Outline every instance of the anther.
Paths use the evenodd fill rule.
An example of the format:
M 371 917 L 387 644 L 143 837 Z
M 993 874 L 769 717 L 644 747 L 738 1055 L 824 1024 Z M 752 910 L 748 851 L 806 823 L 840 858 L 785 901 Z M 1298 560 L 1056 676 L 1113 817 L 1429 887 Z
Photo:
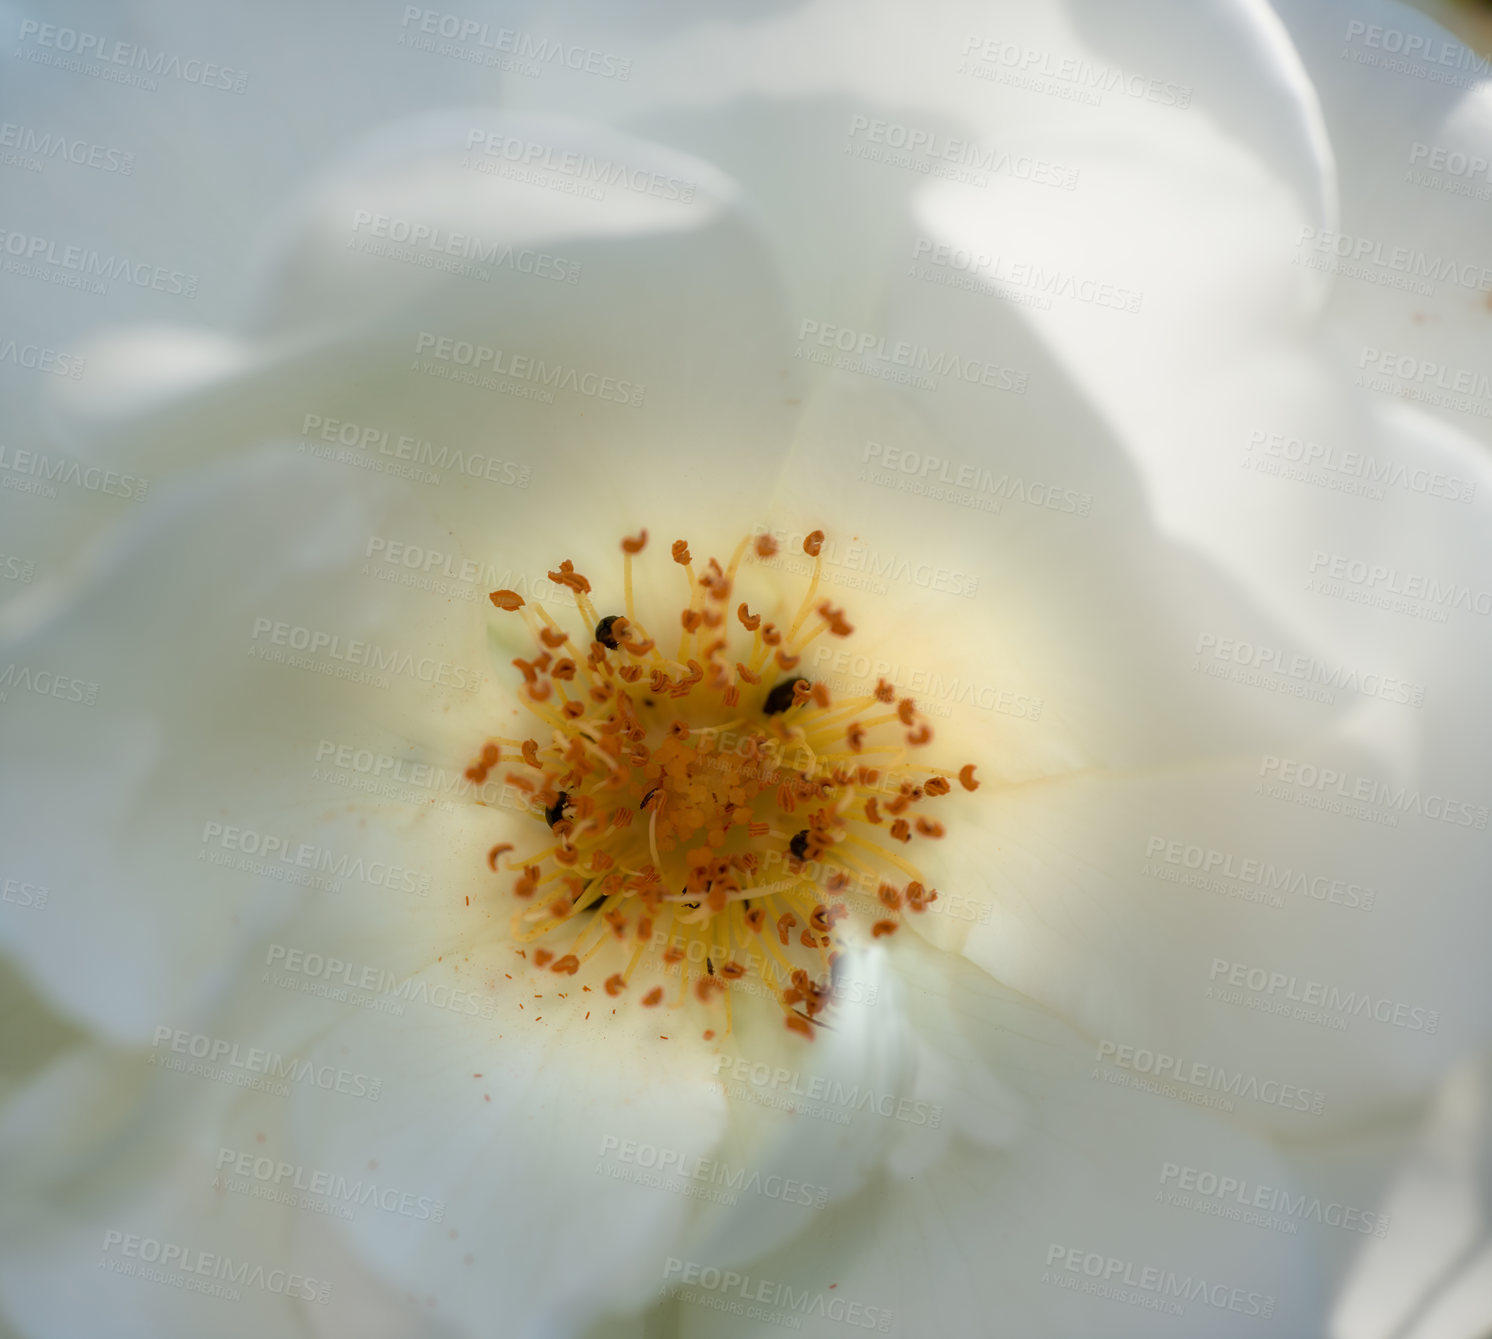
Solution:
M 971 792 L 977 790 L 980 784 L 975 778 L 975 764 L 966 764 L 958 774 L 960 783 L 966 790 Z
M 688 565 L 692 560 L 687 541 L 679 540 L 673 543 L 671 550 L 673 560 L 680 565 Z
M 497 608 L 507 611 L 514 611 L 524 606 L 525 600 L 513 590 L 502 589 L 489 593 L 489 599 Z
M 763 710 L 764 715 L 773 715 L 783 713 L 793 706 L 798 705 L 795 695 L 795 684 L 808 682 L 803 677 L 797 676 L 780 682 L 769 691 L 764 703 Z
M 648 537 L 648 530 L 644 527 L 636 537 L 624 537 L 621 542 L 621 546 L 624 552 L 630 555 L 635 555 L 641 552 L 646 545 Z
M 619 642 L 614 630 L 620 615 L 608 615 L 600 620 L 595 629 L 595 640 L 608 649 L 613 650 L 619 649 Z
M 815 557 L 819 556 L 825 536 L 823 530 L 814 530 L 803 540 L 803 550 L 808 556 Z

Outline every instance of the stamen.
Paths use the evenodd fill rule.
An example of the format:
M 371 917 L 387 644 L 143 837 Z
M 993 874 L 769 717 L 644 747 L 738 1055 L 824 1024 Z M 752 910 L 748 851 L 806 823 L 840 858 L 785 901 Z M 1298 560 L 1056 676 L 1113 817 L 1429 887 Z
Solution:
M 675 659 L 666 659 L 637 617 L 631 560 L 646 547 L 647 531 L 622 540 L 624 614 L 595 615 L 592 582 L 566 558 L 548 576 L 574 593 L 584 627 L 569 630 L 510 590 L 488 597 L 503 614 L 519 613 L 535 639 L 532 655 L 512 661 L 522 678 L 517 697 L 542 725 L 538 738 L 485 740 L 467 775 L 484 781 L 509 748 L 528 771 L 506 774 L 534 802 L 552 836 L 521 858 L 510 842 L 490 847 L 487 867 L 503 877 L 493 895 L 514 897 L 514 946 L 548 938 L 555 946 L 534 949 L 531 965 L 571 977 L 594 969 L 608 996 L 620 1000 L 649 947 L 664 950 L 652 961 L 679 978 L 674 1008 L 725 1009 L 724 1032 L 731 1031 L 731 992 L 753 973 L 780 1004 L 786 1026 L 809 1040 L 835 997 L 834 969 L 849 935 L 881 939 L 938 898 L 913 863 L 893 849 L 942 838 L 946 827 L 915 808 L 950 792 L 954 776 L 967 791 L 977 788 L 972 763 L 957 771 L 914 768 L 905 757 L 933 737 L 912 701 L 882 678 L 871 695 L 835 703 L 826 685 L 792 672 L 815 637 L 853 635 L 845 611 L 817 598 L 824 534 L 816 530 L 803 542 L 815 572 L 788 633 L 732 598 L 741 564 L 774 557 L 778 547 L 768 534 L 741 539 L 726 566 L 711 557 L 697 573 L 687 541 L 674 541 L 669 554 L 688 579 L 687 599 L 675 615 L 682 639 Z M 646 1008 L 663 1003 L 664 988 L 656 984 L 639 996 Z M 731 948 L 758 944 L 743 966 Z M 875 768 L 857 761 L 860 754 L 878 755 Z M 611 959 L 631 950 L 622 971 Z

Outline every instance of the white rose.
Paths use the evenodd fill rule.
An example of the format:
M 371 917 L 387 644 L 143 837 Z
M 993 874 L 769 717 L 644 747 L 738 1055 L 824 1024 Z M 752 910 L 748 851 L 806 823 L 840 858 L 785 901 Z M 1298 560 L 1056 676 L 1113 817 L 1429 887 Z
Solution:
M 141 304 L 28 317 L 87 372 L 55 379 L 46 428 L 22 412 L 7 474 L 73 489 L 66 526 L 17 487 L 6 514 L 41 578 L 0 610 L 0 785 L 13 825 L 0 942 L 31 991 L 13 1049 L 33 1071 L 0 1114 L 6 1313 L 23 1334 L 527 1334 L 818 1331 L 1156 1334 L 1158 1311 L 1204 1333 L 1375 1334 L 1447 1307 L 1486 1321 L 1469 1249 L 1488 1013 L 1481 977 L 1486 856 L 1487 468 L 1474 440 L 1480 282 L 1467 200 L 1383 173 L 1368 114 L 1441 155 L 1489 148 L 1475 99 L 1354 57 L 1385 31 L 1449 40 L 1404 10 L 1359 6 L 1332 19 L 1220 4 L 1135 25 L 1078 5 L 1008 13 L 813 4 L 721 21 L 400 11 L 383 20 L 307 19 L 359 59 L 316 73 L 314 103 L 273 99 L 298 59 L 279 32 L 140 33 L 143 46 L 248 72 L 244 96 L 162 72 L 161 100 L 230 161 L 215 195 L 177 191 L 188 153 L 163 130 L 120 116 L 143 170 L 99 255 L 199 256 L 204 326 Z M 772 1000 L 779 967 L 754 965 L 726 1001 L 685 991 L 628 903 L 641 968 L 612 994 L 613 946 L 569 975 L 530 930 L 513 879 L 550 836 L 505 777 L 523 739 L 598 743 L 529 713 L 513 662 L 540 653 L 524 617 L 547 609 L 582 655 L 592 624 L 550 572 L 585 574 L 599 615 L 624 612 L 620 539 L 646 528 L 635 607 L 670 659 L 684 585 L 764 527 L 780 552 L 740 567 L 740 597 L 788 630 L 808 576 L 804 536 L 826 532 L 799 663 L 834 699 L 808 743 L 853 755 L 845 702 L 893 680 L 934 736 L 908 763 L 980 779 L 924 806 L 947 831 L 906 847 L 940 898 L 886 935 L 862 905 L 844 919 L 839 1001 L 811 1021 Z M 58 63 L 69 39 L 22 31 L 37 118 L 60 87 L 99 110 L 124 91 Z M 264 105 L 329 160 L 306 181 L 231 152 Z M 254 277 L 252 316 L 231 331 L 223 282 L 268 209 L 281 219 Z M 151 482 L 134 514 L 77 476 L 70 462 Z M 58 192 L 25 235 L 72 241 L 78 207 Z M 13 271 L 30 304 L 92 296 Z M 854 635 L 815 634 L 819 599 L 845 610 Z M 770 823 L 751 849 L 784 865 L 788 829 Z M 337 119 L 377 89 L 357 147 Z M 1368 374 L 1413 381 L 1414 397 L 1387 396 Z M 707 937 L 674 901 L 684 945 Z M 67 31 L 112 39 L 109 15 Z M 501 762 L 461 774 L 498 737 Z

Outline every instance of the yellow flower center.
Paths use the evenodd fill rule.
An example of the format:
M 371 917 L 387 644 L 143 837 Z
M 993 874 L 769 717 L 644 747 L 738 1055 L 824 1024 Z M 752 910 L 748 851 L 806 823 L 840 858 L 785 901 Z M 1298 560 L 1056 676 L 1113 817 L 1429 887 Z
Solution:
M 675 1006 L 693 995 L 706 1008 L 722 1007 L 729 1031 L 731 989 L 766 990 L 781 1004 L 787 1027 L 809 1038 L 834 999 L 835 971 L 847 933 L 889 934 L 936 899 L 905 848 L 945 833 L 920 807 L 960 785 L 976 790 L 973 764 L 954 771 L 914 766 L 907 759 L 933 737 L 912 700 L 881 679 L 871 695 L 835 701 L 824 686 L 796 673 L 805 648 L 821 635 L 852 636 L 843 611 L 818 600 L 823 533 L 815 530 L 802 544 L 815 567 L 792 623 L 780 628 L 732 599 L 742 562 L 771 559 L 778 546 L 766 535 L 744 538 L 726 567 L 713 558 L 697 573 L 686 541 L 672 544 L 672 558 L 687 579 L 687 597 L 674 621 L 678 643 L 665 650 L 636 613 L 632 562 L 647 544 L 647 531 L 622 541 L 624 614 L 598 614 L 590 581 L 566 560 L 548 577 L 573 592 L 583 629 L 568 629 L 511 590 L 490 593 L 497 609 L 523 616 L 534 639 L 533 656 L 512 661 L 524 679 L 517 695 L 537 724 L 533 738 L 488 738 L 466 774 L 479 784 L 506 761 L 506 780 L 527 794 L 549 834 L 527 855 L 506 842 L 492 847 L 487 861 L 514 901 L 511 936 L 537 968 L 572 978 L 604 951 L 627 962 L 605 978 L 604 992 L 659 1006 L 677 976 Z

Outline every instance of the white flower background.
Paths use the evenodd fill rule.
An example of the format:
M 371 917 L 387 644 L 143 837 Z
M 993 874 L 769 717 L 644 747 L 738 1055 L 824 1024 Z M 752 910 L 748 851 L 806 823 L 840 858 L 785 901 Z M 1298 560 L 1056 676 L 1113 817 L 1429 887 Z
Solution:
M 395 4 L 6 6 L 4 289 L 0 541 L 0 991 L 0 1323 L 19 1336 L 742 1336 L 760 1333 L 1483 1339 L 1492 1329 L 1492 904 L 1489 900 L 1492 410 L 1492 95 L 1485 64 L 1416 12 L 1388 3 L 1055 3 L 471 4 L 452 10 Z M 649 528 L 641 589 L 670 588 L 669 541 L 722 556 L 758 525 L 830 534 L 832 595 L 859 629 L 849 649 L 928 686 L 939 762 L 978 762 L 983 788 L 947 801 L 948 834 L 928 868 L 947 908 L 853 956 L 854 1002 L 809 1047 L 749 1003 L 713 1043 L 689 1008 L 586 1020 L 513 955 L 484 853 L 529 825 L 514 813 L 349 766 L 362 755 L 456 772 L 513 719 L 516 640 L 485 600 L 490 571 L 534 585 L 564 557 L 616 598 L 619 537 Z M 820 1204 L 746 1191 L 729 1204 L 616 1175 L 628 1143 L 811 1187 Z M 277 624 L 407 652 L 431 668 L 368 685 L 264 658 Z M 544 360 L 628 385 L 639 402 L 451 378 L 440 340 Z M 328 1079 L 267 1091 L 170 1066 L 178 1036 L 309 1059 Z M 225 846 L 228 828 L 399 871 L 318 890 Z M 292 952 L 372 968 L 464 1006 L 338 997 L 285 967 Z M 1350 1017 L 1269 1011 L 1285 988 L 1217 997 L 1235 963 L 1375 1001 Z M 109 79 L 62 31 L 177 57 L 152 88 Z M 438 269 L 439 240 L 379 251 L 377 232 L 408 225 L 544 264 Z M 847 1123 L 779 1103 L 801 1080 L 884 1096 Z M 93 291 L 66 283 L 68 246 L 161 269 Z M 994 370 L 898 381 L 897 342 Z M 317 1177 L 395 1193 L 351 1206 L 271 1190 Z M 1291 662 L 1406 687 L 1304 694 Z M 401 476 L 401 438 L 484 462 Z M 259 1272 L 226 1297 L 202 1251 Z M 626 180 L 581 190 L 578 162 L 622 165 Z M 247 74 L 243 93 L 211 86 L 201 61 Z M 1272 893 L 1244 864 L 1303 874 Z M 1188 847 L 1228 862 L 1190 880 Z M 1466 597 L 1384 593 L 1411 579 Z M 574 56 L 529 65 L 502 44 Z M 1225 1102 L 1200 1072 L 1249 1084 Z M 1158 1080 L 1130 1048 L 1178 1062 Z M 81 142 L 82 163 L 37 146 Z

